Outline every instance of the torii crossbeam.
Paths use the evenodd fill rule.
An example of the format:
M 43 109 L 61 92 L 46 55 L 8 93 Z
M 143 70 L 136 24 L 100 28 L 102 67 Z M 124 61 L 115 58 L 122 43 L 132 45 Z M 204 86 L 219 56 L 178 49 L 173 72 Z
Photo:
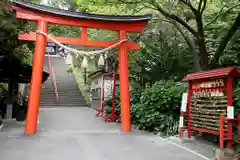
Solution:
M 87 46 L 108 47 L 117 42 L 117 41 L 108 42 L 102 41 L 94 41 L 88 39 L 88 28 L 93 28 L 117 31 L 119 34 L 119 40 L 127 39 L 127 32 L 142 32 L 145 26 L 152 17 L 151 15 L 135 16 L 113 16 L 93 14 L 68 11 L 41 5 L 38 5 L 24 1 L 18 0 L 12 0 L 12 4 L 11 7 L 16 13 L 17 18 L 37 22 L 37 30 L 41 32 L 48 33 L 48 25 L 53 24 L 73 26 L 77 26 L 82 28 L 81 31 L 80 38 L 62 37 L 54 37 L 55 39 L 64 44 L 80 45 Z M 26 34 L 19 34 L 19 40 L 27 40 L 36 41 L 34 54 L 32 75 L 29 98 L 27 119 L 25 131 L 25 134 L 32 134 L 36 133 L 37 127 L 37 123 L 40 99 L 40 93 L 42 76 L 44 60 L 45 50 L 47 39 L 44 35 L 33 33 Z M 130 104 L 129 86 L 128 73 L 128 50 L 140 50 L 140 45 L 130 42 L 125 42 L 118 47 L 119 55 L 120 87 L 121 113 L 122 119 L 122 132 L 131 132 Z

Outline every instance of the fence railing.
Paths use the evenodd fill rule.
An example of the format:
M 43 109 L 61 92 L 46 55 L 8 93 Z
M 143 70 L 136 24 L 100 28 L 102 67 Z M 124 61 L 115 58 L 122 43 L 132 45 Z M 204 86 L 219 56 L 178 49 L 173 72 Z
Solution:
M 59 96 L 58 89 L 55 76 L 54 72 L 54 68 L 52 66 L 52 60 L 51 56 L 48 56 L 48 60 L 49 70 L 52 77 L 54 88 L 56 99 L 56 104 L 59 104 Z

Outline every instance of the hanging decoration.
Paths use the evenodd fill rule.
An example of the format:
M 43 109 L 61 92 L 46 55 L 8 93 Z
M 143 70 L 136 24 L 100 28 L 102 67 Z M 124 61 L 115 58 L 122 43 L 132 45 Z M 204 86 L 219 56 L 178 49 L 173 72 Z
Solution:
M 105 62 L 103 54 L 101 54 L 98 62 L 98 66 L 104 66 Z
M 65 60 L 67 65 L 72 65 L 73 64 L 73 60 L 72 55 L 68 54 Z
M 46 36 L 47 38 L 58 45 L 66 50 L 67 50 L 72 53 L 76 54 L 77 58 L 78 56 L 82 56 L 84 57 L 82 63 L 82 67 L 85 68 L 83 67 L 87 68 L 88 64 L 88 57 L 92 59 L 94 57 L 98 55 L 100 55 L 100 56 L 99 60 L 98 65 L 104 65 L 104 57 L 103 53 L 104 53 L 128 41 L 127 39 L 122 40 L 106 48 L 98 50 L 92 51 L 88 51 L 88 52 L 75 49 L 62 44 L 53 37 L 48 34 L 44 32 L 40 31 L 37 30 L 36 33 L 39 34 Z M 108 56 L 106 55 L 105 55 L 106 57 Z
M 88 66 L 88 61 L 86 56 L 85 55 L 82 61 L 81 68 L 87 68 Z

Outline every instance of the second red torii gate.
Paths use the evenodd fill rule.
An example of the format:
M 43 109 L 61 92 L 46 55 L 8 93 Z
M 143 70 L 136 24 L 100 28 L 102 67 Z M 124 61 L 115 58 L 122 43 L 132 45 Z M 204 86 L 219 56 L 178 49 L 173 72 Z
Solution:
M 92 14 L 85 13 L 73 12 L 35 4 L 24 1 L 16 0 L 12 0 L 12 5 L 11 7 L 16 13 L 17 18 L 37 22 L 37 30 L 41 32 L 48 33 L 48 25 L 51 24 L 65 25 L 82 27 L 80 38 L 60 37 L 54 37 L 55 39 L 64 44 L 68 44 L 88 46 L 107 47 L 112 45 L 118 41 L 109 42 L 88 40 L 87 28 L 93 28 L 118 31 L 119 35 L 119 40 L 127 39 L 127 32 L 142 32 L 144 27 L 152 17 L 151 15 L 135 16 L 112 16 Z M 27 120 L 26 125 L 25 134 L 34 134 L 37 129 L 37 123 L 40 99 L 40 93 L 42 76 L 44 59 L 45 49 L 47 39 L 44 35 L 33 33 L 27 34 L 19 34 L 19 40 L 27 40 L 36 41 L 34 54 L 32 75 L 29 98 Z M 140 45 L 130 42 L 126 42 L 118 47 L 119 51 L 119 60 L 120 82 L 120 96 L 121 104 L 122 126 L 122 132 L 131 132 L 130 107 L 129 82 L 128 77 L 128 50 L 140 50 Z

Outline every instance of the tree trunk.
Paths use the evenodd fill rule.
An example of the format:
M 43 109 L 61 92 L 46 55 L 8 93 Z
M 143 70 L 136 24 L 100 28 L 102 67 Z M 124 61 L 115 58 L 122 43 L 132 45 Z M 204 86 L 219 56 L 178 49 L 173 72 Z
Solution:
M 205 70 L 209 69 L 209 60 L 208 53 L 206 47 L 205 41 L 201 36 L 200 39 L 196 40 L 198 41 L 199 49 L 199 51 L 200 65 L 203 70 Z
M 202 16 L 201 14 L 194 15 L 196 16 L 196 21 L 198 30 L 198 34 L 199 36 L 197 37 L 197 41 L 199 48 L 199 52 L 200 64 L 202 69 L 205 70 L 209 69 L 209 59 L 208 55 L 209 57 L 207 50 L 205 38 L 203 29 Z
M 180 25 L 174 22 L 173 23 L 180 33 L 184 39 L 187 43 L 191 52 L 193 53 L 193 57 L 194 69 L 195 72 L 201 71 L 200 61 L 197 50 L 196 46 L 195 46 L 193 38 L 186 32 L 184 32 Z

